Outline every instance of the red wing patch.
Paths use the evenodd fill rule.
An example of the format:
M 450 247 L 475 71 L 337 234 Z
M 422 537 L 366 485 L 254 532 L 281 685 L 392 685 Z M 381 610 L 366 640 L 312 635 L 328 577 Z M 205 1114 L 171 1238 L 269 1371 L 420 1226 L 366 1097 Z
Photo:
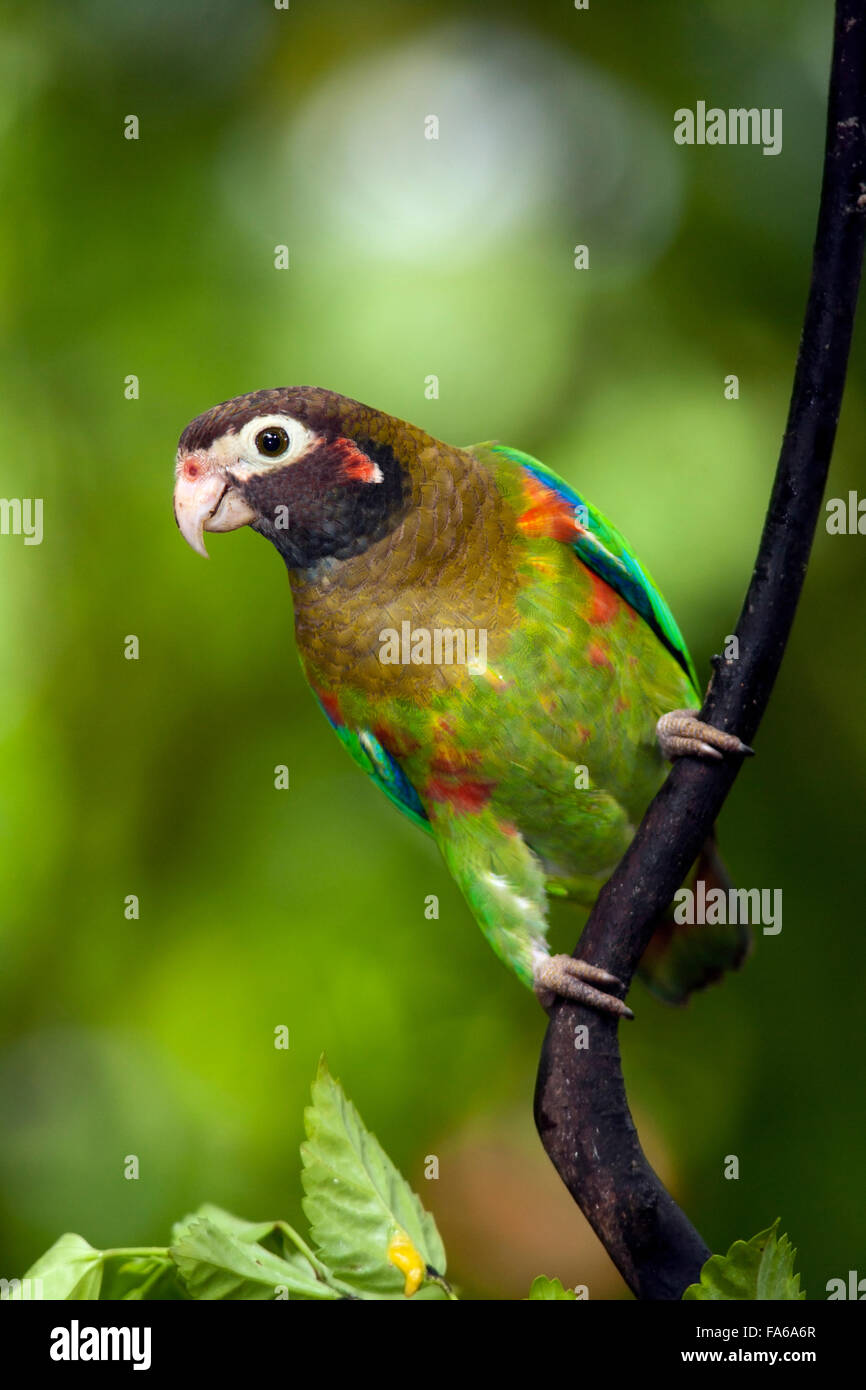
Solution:
M 604 625 L 612 621 L 624 606 L 623 601 L 613 588 L 592 570 L 586 567 L 592 586 L 591 604 L 587 616 L 590 625 Z
M 381 723 L 377 723 L 372 730 L 374 736 L 386 751 L 392 756 L 398 759 L 410 757 L 421 746 L 416 739 L 387 727 Z
M 524 491 L 530 506 L 517 518 L 517 526 L 526 536 L 547 538 L 565 542 L 573 543 L 582 529 L 576 517 L 574 506 L 534 476 L 528 474 L 524 480 Z
M 446 803 L 459 813 L 476 813 L 481 811 L 489 801 L 496 784 L 478 778 L 477 770 L 482 761 L 481 752 L 473 749 L 441 748 L 431 760 L 426 793 L 429 799 L 435 802 Z
M 481 753 L 474 750 L 462 751 L 456 750 L 439 752 L 430 762 L 430 769 L 432 773 L 446 777 L 457 777 L 474 768 L 478 767 L 481 762 Z
M 326 693 L 316 690 L 316 694 L 330 721 L 337 726 L 343 726 L 344 720 L 339 705 L 338 698 L 335 694 Z
M 596 667 L 607 667 L 613 669 L 613 664 L 607 650 L 600 643 L 594 642 L 589 645 L 587 652 L 587 656 L 590 664 Z
M 476 813 L 481 811 L 490 800 L 495 784 L 463 778 L 442 776 L 430 778 L 426 788 L 426 796 L 430 801 L 450 804 L 457 813 Z

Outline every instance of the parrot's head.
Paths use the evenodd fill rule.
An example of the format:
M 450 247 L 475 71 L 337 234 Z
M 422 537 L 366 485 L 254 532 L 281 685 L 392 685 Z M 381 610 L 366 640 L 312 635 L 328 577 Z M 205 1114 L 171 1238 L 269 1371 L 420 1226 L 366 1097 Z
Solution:
M 206 557 L 203 532 L 226 532 L 248 525 L 272 541 L 291 569 L 305 569 L 326 558 L 343 559 L 359 553 L 396 526 L 408 507 L 411 484 L 409 461 L 416 432 L 402 422 L 339 395 L 318 388 L 298 387 L 256 391 L 216 406 L 194 419 L 182 433 L 177 453 L 174 510 L 179 529 L 192 548 Z

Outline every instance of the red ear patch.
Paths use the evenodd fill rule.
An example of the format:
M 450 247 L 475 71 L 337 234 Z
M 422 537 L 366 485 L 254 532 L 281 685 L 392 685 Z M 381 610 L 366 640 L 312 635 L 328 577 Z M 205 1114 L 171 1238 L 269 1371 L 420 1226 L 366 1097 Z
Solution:
M 331 446 L 331 453 L 337 461 L 339 474 L 348 481 L 371 483 L 379 483 L 383 481 L 383 475 L 377 464 L 351 440 L 345 437 L 338 437 Z

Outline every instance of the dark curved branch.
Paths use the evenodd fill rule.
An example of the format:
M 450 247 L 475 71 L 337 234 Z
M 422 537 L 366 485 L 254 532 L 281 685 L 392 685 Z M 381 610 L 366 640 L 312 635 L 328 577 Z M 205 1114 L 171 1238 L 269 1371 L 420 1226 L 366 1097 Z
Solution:
M 810 288 L 786 429 L 757 559 L 737 628 L 740 660 L 717 662 L 701 717 L 751 743 L 769 699 L 792 626 L 818 520 L 843 392 L 862 263 L 866 217 L 866 0 L 837 0 L 823 178 Z M 649 1165 L 640 1146 L 626 1101 L 614 1019 L 560 1000 L 552 1008 L 539 1069 L 535 1104 L 536 1124 L 550 1158 L 634 1293 L 642 1299 L 675 1299 L 696 1279 L 709 1250 Z M 632 844 L 597 900 L 575 954 L 607 969 L 629 983 L 652 934 L 654 921 L 669 905 L 715 821 L 739 771 L 739 760 L 708 764 L 684 758 L 674 768 L 647 811 Z M 590 1048 L 575 1050 L 574 1028 L 589 1025 Z

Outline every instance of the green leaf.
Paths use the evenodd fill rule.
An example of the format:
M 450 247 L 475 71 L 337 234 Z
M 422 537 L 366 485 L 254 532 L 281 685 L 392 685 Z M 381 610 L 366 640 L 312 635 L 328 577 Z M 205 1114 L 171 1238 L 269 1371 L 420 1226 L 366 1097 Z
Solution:
M 24 1277 L 32 1281 L 38 1280 L 39 1297 L 45 1300 L 95 1300 L 99 1298 L 103 1268 L 103 1255 L 81 1237 L 72 1233 L 66 1233 L 29 1269 Z
M 267 1300 L 280 1295 L 285 1289 L 289 1298 L 310 1299 L 338 1299 L 341 1295 L 317 1277 L 309 1262 L 300 1256 L 284 1259 L 259 1245 L 236 1237 L 204 1217 L 192 1219 L 169 1250 L 187 1291 L 195 1300 Z
M 756 1235 L 749 1242 L 735 1241 L 725 1256 L 715 1255 L 709 1258 L 701 1270 L 700 1282 L 689 1286 L 683 1294 L 683 1300 L 778 1300 L 793 1301 L 805 1299 L 806 1294 L 799 1289 L 800 1276 L 794 1273 L 795 1250 L 786 1235 L 777 1235 L 779 1222 L 778 1218 L 772 1227 Z
M 185 1299 L 186 1295 L 181 1285 L 176 1265 L 167 1257 L 141 1256 L 128 1259 L 106 1255 L 100 1299 L 104 1301 L 172 1301 Z
M 273 1221 L 251 1222 L 238 1217 L 211 1203 L 204 1203 L 197 1210 L 172 1226 L 172 1241 L 178 1241 L 193 1222 L 202 1219 L 207 1220 L 224 1232 L 242 1242 L 259 1243 L 273 1233 L 279 1223 Z
M 533 1280 L 528 1297 L 530 1301 L 539 1300 L 576 1301 L 576 1296 L 573 1290 L 564 1288 L 559 1278 L 551 1279 L 545 1276 L 538 1276 Z
M 328 1271 L 322 1263 L 316 1271 L 311 1260 L 312 1253 L 298 1234 L 286 1223 L 280 1220 L 259 1222 L 246 1221 L 211 1203 L 204 1203 L 197 1210 L 172 1226 L 172 1240 L 175 1244 L 185 1235 L 192 1223 L 204 1218 L 234 1239 L 244 1244 L 260 1244 L 271 1253 L 283 1258 L 305 1275 L 309 1275 L 311 1268 L 327 1281 Z M 349 1295 L 354 1292 L 346 1286 L 336 1291 Z
M 302 1147 L 304 1199 L 303 1208 L 311 1224 L 313 1241 L 325 1262 L 339 1277 L 366 1297 L 399 1298 L 415 1291 L 425 1279 L 427 1265 L 441 1275 L 445 1273 L 445 1252 L 434 1221 L 369 1131 L 335 1079 L 331 1077 L 323 1057 L 312 1089 L 313 1105 L 304 1113 L 308 1140 Z M 427 1285 L 423 1293 L 437 1297 L 445 1295 L 435 1286 Z

